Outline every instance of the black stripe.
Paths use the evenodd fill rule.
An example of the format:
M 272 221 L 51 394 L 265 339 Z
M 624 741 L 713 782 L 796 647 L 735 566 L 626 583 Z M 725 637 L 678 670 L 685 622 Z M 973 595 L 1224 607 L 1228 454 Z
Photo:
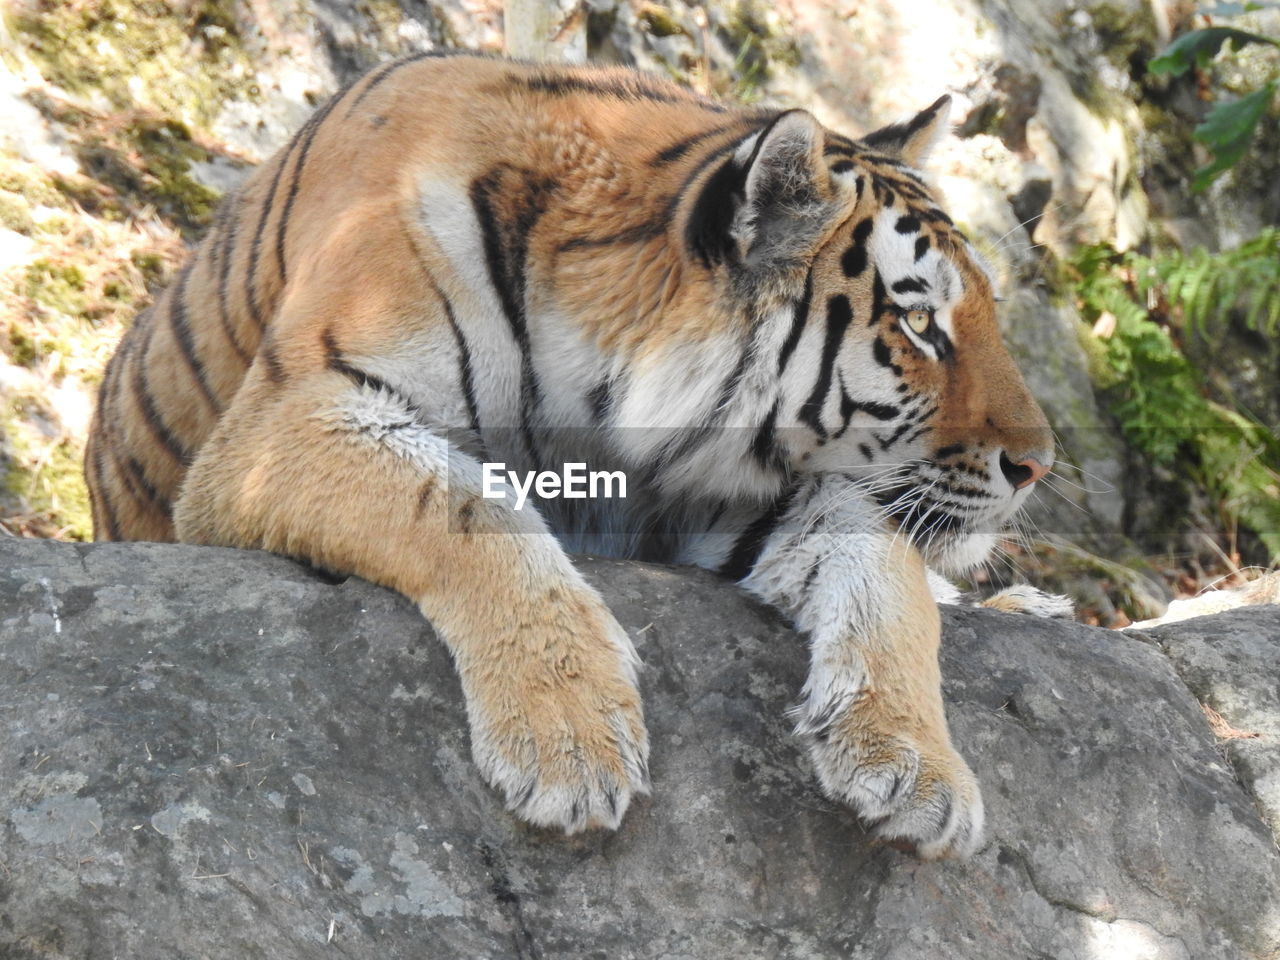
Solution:
M 721 104 L 695 96 L 687 95 L 677 88 L 661 89 L 647 84 L 639 77 L 625 81 L 599 81 L 569 74 L 552 74 L 540 76 L 523 77 L 513 74 L 508 77 L 513 83 L 530 91 L 544 93 L 559 97 L 575 94 L 586 94 L 636 103 L 645 102 L 687 105 L 717 113 L 726 113 L 728 108 Z
M 649 164 L 656 167 L 668 165 L 682 158 L 690 149 L 707 140 L 736 129 L 741 124 L 727 124 L 709 128 L 686 137 L 661 151 L 650 160 Z
M 806 598 L 810 595 L 817 576 L 821 568 L 821 562 L 815 559 L 810 564 L 802 585 L 802 593 Z M 830 724 L 831 720 L 826 718 L 823 725 L 824 727 Z M 820 735 L 824 738 L 828 735 L 824 728 Z
M 858 443 L 858 449 L 866 461 L 870 462 L 873 458 L 873 453 L 869 446 L 864 443 Z
M 902 178 L 908 172 L 904 170 L 897 170 L 894 177 L 886 177 L 886 181 L 892 183 L 895 189 L 905 197 L 910 199 L 932 204 L 933 200 L 920 182 L 913 177 L 909 179 Z
M 874 220 L 869 217 L 864 219 L 857 225 L 852 233 L 852 244 L 843 255 L 841 262 L 843 271 L 846 277 L 854 278 L 860 275 L 866 268 L 868 261 L 867 244 L 874 227 Z
M 466 339 L 458 323 L 451 303 L 442 290 L 432 280 L 432 288 L 444 307 L 446 317 L 454 336 L 459 351 L 460 369 L 460 378 L 471 429 L 479 440 L 480 437 L 480 423 L 474 385 L 471 355 Z
M 926 423 L 920 426 L 915 430 L 903 439 L 902 443 L 910 443 L 919 438 L 919 437 L 932 430 L 932 425 Z
M 902 234 L 913 233 L 918 232 L 921 227 L 921 221 L 910 213 L 899 217 L 895 224 L 895 231 Z
M 933 346 L 937 354 L 937 360 L 951 360 L 954 355 L 954 346 L 951 340 L 937 323 L 932 322 L 927 331 L 926 342 Z
M 864 412 L 876 419 L 883 421 L 892 420 L 900 414 L 900 408 L 894 405 L 881 403 L 873 401 L 857 401 L 847 392 L 842 376 L 840 376 L 841 408 L 840 413 L 842 420 L 842 427 L 833 435 L 833 439 L 838 439 L 845 433 L 855 412 Z
M 939 409 L 938 404 L 934 403 L 929 405 L 927 409 L 919 411 L 912 415 L 911 422 L 919 422 L 927 420 L 935 415 Z
M 217 313 L 225 336 L 243 365 L 247 367 L 251 360 L 251 355 L 240 343 L 231 320 L 227 295 L 233 247 L 235 243 L 239 220 L 235 210 L 238 205 L 238 194 L 224 199 L 219 210 L 219 227 L 222 235 L 213 243 L 217 267 Z
M 874 272 L 872 313 L 869 322 L 869 326 L 876 326 L 880 321 L 886 312 L 897 316 L 899 312 L 897 306 L 890 301 L 884 285 L 882 274 L 877 268 Z
M 899 425 L 892 435 L 887 440 L 883 439 L 877 435 L 873 435 L 877 441 L 882 451 L 886 451 L 900 440 L 906 432 L 912 429 L 913 425 L 913 420 L 907 420 Z
M 180 351 L 194 378 L 198 389 L 215 413 L 221 413 L 222 406 L 208 382 L 203 365 L 197 354 L 196 346 L 187 319 L 187 311 L 185 298 L 188 279 L 194 263 L 189 261 L 180 271 L 174 286 L 170 291 L 169 325 Z
M 966 448 L 960 444 L 954 444 L 940 448 L 933 453 L 933 460 L 939 460 L 963 453 Z
M 727 154 L 731 154 L 738 145 L 738 140 L 727 144 L 723 144 L 708 152 L 707 156 L 701 157 L 686 174 L 680 186 L 667 198 L 662 218 L 664 222 L 669 223 L 673 220 L 676 212 L 682 200 L 689 196 L 691 187 L 694 182 L 708 167 Z
M 116 514 L 109 498 L 103 456 L 103 451 L 100 443 L 95 443 L 91 461 L 96 477 L 96 481 L 93 485 L 94 499 L 98 502 L 106 530 L 108 539 L 114 541 L 122 540 L 121 532 Z
M 111 460 L 113 467 L 119 475 L 131 499 L 138 503 L 149 503 L 152 499 L 148 494 L 148 490 L 155 490 L 141 473 L 141 467 L 135 459 L 129 458 L 131 462 L 137 467 L 137 471 L 127 471 L 116 450 L 113 447 Z
M 132 457 L 126 457 L 123 462 L 124 469 L 143 494 L 144 498 L 151 504 L 161 509 L 168 517 L 172 517 L 172 507 L 168 499 L 161 494 L 150 481 L 142 464 L 136 459 Z
M 793 487 L 773 502 L 767 511 L 748 526 L 735 542 L 729 557 L 719 569 L 721 574 L 736 581 L 745 578 L 751 571 L 758 560 L 768 537 L 784 518 L 796 496 L 796 489 Z
M 810 312 L 813 287 L 813 268 L 811 264 L 806 276 L 805 283 L 801 298 L 796 302 L 793 313 L 793 320 L 791 329 L 780 350 L 778 366 L 778 376 L 782 375 L 792 354 L 796 348 L 801 337 Z
M 894 171 L 894 176 L 900 183 L 905 180 L 910 182 L 922 196 L 927 196 L 927 185 L 923 178 L 909 167 L 898 165 Z
M 890 149 L 901 149 L 910 138 L 929 124 L 947 98 L 944 96 L 906 123 L 894 124 L 864 136 L 863 142 L 871 146 L 883 145 Z
M 127 353 L 130 340 L 129 331 L 126 332 L 106 365 L 98 394 L 99 423 L 104 431 L 109 430 L 115 414 L 119 388 L 119 371 L 124 362 L 124 357 Z M 110 410 L 112 415 L 101 415 L 104 410 Z
M 831 166 L 830 171 L 835 174 L 841 174 L 846 173 L 854 169 L 855 165 L 852 160 L 846 159 L 841 159 Z
M 256 278 L 263 237 L 269 217 L 274 206 L 275 198 L 284 169 L 291 153 L 296 136 L 285 149 L 281 156 L 270 182 L 268 192 L 262 208 L 250 247 L 249 261 L 246 268 L 245 287 L 245 298 L 251 320 L 261 330 L 265 327 L 256 293 Z
M 798 418 L 807 424 L 821 438 L 826 438 L 827 432 L 821 421 L 821 414 L 828 394 L 831 388 L 835 361 L 848 327 L 852 320 L 852 308 L 848 297 L 842 294 L 833 296 L 828 301 L 826 334 L 818 379 L 809 398 L 800 408 Z
M 893 168 L 895 172 L 899 171 L 904 165 L 900 158 L 894 157 L 883 153 L 872 151 L 864 151 L 859 157 L 866 163 L 881 166 Z
M 587 249 L 618 244 L 637 243 L 660 236 L 665 232 L 665 225 L 659 222 L 654 222 L 633 226 L 603 237 L 596 238 L 586 237 L 574 237 L 562 243 L 557 250 L 561 253 L 578 249 Z
M 354 111 L 367 96 L 393 73 L 406 65 L 431 54 L 428 52 L 420 52 L 402 60 L 394 60 L 376 68 L 368 74 L 368 81 L 350 105 L 344 119 L 349 119 Z
M 909 277 L 894 282 L 890 288 L 896 293 L 906 293 L 910 292 L 921 293 L 927 292 L 929 285 L 923 278 L 917 277 Z
M 888 368 L 893 372 L 895 376 L 901 376 L 903 369 L 893 361 L 891 351 L 889 347 L 882 337 L 878 336 L 873 344 L 873 357 L 877 363 Z
M 387 382 L 375 375 L 363 371 L 346 361 L 343 356 L 332 330 L 326 329 L 322 334 L 322 343 L 326 353 L 326 367 L 344 375 L 360 386 L 386 392 L 395 396 L 400 396 Z
M 481 231 L 490 281 L 497 293 L 513 337 L 521 354 L 521 429 L 533 466 L 540 462 L 532 427 L 540 402 L 540 381 L 533 364 L 525 310 L 526 273 L 528 248 L 530 234 L 544 211 L 550 194 L 555 188 L 554 183 L 524 170 L 501 166 L 474 181 L 470 189 L 470 197 Z M 508 204 L 518 204 L 514 221 L 500 224 L 493 206 L 494 197 L 502 196 Z M 506 172 L 520 176 L 519 189 L 515 191 L 504 181 Z
M 598 425 L 604 424 L 612 404 L 612 380 L 606 376 L 594 386 L 588 390 L 586 397 L 590 409 L 593 422 Z
M 862 411 L 881 421 L 891 420 L 897 417 L 901 412 L 898 406 L 870 401 L 855 401 L 857 409 Z
M 270 340 L 259 353 L 265 367 L 268 380 L 273 383 L 279 385 L 284 383 L 287 377 L 275 343 Z
M 122 372 L 127 363 L 135 343 L 143 334 L 144 327 L 139 325 L 140 316 L 121 342 L 107 366 L 101 386 L 99 400 L 99 414 L 96 422 L 95 447 L 101 444 L 110 451 L 113 465 L 127 483 L 128 477 L 121 466 L 117 447 L 124 444 L 123 438 L 116 442 L 117 427 L 121 420 L 120 401 L 123 376 Z M 104 490 L 102 497 L 106 508 L 111 509 L 109 500 Z M 144 489 L 151 489 L 151 484 L 144 479 Z M 136 329 L 136 334 L 130 335 Z
M 174 435 L 157 409 L 149 388 L 146 371 L 146 348 L 144 347 L 139 356 L 135 357 L 135 366 L 133 382 L 135 397 L 142 412 L 144 420 L 156 440 L 172 457 L 185 467 L 190 465 L 190 454 Z
M 840 408 L 841 426 L 832 437 L 837 440 L 846 432 L 853 414 L 857 408 L 857 404 L 848 393 L 841 373 L 837 377 L 840 394 Z
M 745 186 L 748 175 L 775 126 L 789 111 L 775 114 L 756 133 L 751 153 L 744 164 L 739 164 L 730 157 L 711 173 L 698 190 L 684 227 L 685 242 L 688 250 L 708 268 L 736 259 L 738 248 L 731 231 L 735 214 L 745 198 Z M 683 197 L 693 179 L 712 159 L 706 158 L 696 166 L 677 195 Z M 737 144 L 728 144 L 716 153 L 733 151 Z
M 916 240 L 914 252 L 914 260 L 917 262 L 923 258 L 930 248 L 930 240 L 928 235 L 922 235 Z
M 894 206 L 896 199 L 896 195 L 888 180 L 879 174 L 873 173 L 871 178 L 873 193 L 883 207 L 890 207 Z
M 945 480 L 939 480 L 936 484 L 937 489 L 963 499 L 994 499 L 995 495 L 986 490 L 964 486 L 956 486 Z
M 99 392 L 98 415 L 96 422 L 99 434 L 110 445 L 116 432 L 117 425 L 122 418 L 120 412 L 121 371 L 125 365 L 135 337 L 130 335 L 132 330 L 138 327 L 138 318 L 131 329 L 125 334 L 107 365 Z
M 313 141 L 328 115 L 345 96 L 348 91 L 343 90 L 330 99 L 325 105 L 310 118 L 300 133 L 301 143 L 294 166 L 284 207 L 277 225 L 276 251 L 279 281 L 283 288 L 287 280 L 285 252 L 288 224 L 289 219 L 300 188 L 302 172 Z
M 392 74 L 409 65 L 424 59 L 459 55 L 461 51 L 445 50 L 420 51 L 405 58 L 394 61 L 379 68 L 372 74 L 370 80 L 352 102 L 345 117 L 350 117 L 358 105 L 378 86 L 390 78 Z M 467 54 L 473 56 L 476 54 Z
M 775 400 L 766 418 L 757 431 L 752 443 L 751 453 L 762 470 L 771 471 L 779 469 L 781 465 L 781 455 L 776 446 L 776 421 L 779 409 L 779 401 Z

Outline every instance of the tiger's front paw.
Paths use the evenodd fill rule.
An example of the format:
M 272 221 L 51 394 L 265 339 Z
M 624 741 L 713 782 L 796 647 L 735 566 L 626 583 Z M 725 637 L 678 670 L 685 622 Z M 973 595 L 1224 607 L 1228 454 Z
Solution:
M 473 756 L 486 780 L 505 794 L 508 810 L 533 825 L 560 828 L 570 834 L 592 827 L 617 828 L 634 794 L 648 794 L 648 738 L 634 672 L 638 662 L 628 637 L 605 609 L 584 623 L 560 616 L 548 624 L 522 624 L 519 634 L 507 640 L 521 652 L 494 664 L 495 675 L 472 687 L 468 696 Z M 583 628 L 602 619 L 599 633 Z
M 978 606 L 1010 613 L 1027 615 L 1045 618 L 1070 619 L 1074 616 L 1074 605 L 1070 598 L 1063 595 L 1051 594 L 1025 584 L 1019 584 L 1007 588 L 981 601 Z
M 909 842 L 921 858 L 968 857 L 981 846 L 985 812 L 977 779 L 961 756 L 951 746 L 944 724 L 940 730 L 913 722 L 903 722 L 903 712 L 885 708 L 874 691 L 864 691 L 829 722 L 803 711 L 797 730 L 807 740 L 809 752 L 827 796 L 851 806 L 862 818 L 875 824 L 875 834 L 883 839 Z

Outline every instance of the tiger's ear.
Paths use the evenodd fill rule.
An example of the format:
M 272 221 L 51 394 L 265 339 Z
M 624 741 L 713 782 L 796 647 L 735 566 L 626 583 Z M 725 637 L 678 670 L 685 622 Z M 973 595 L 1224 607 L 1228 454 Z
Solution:
M 729 260 L 755 271 L 790 263 L 809 255 L 835 209 L 829 175 L 823 161 L 824 131 L 815 118 L 804 110 L 790 110 L 775 117 L 766 127 L 742 141 L 729 161 L 708 179 L 692 211 L 686 228 L 691 249 L 709 264 Z
M 898 158 L 910 167 L 921 167 L 935 145 L 947 133 L 951 107 L 951 96 L 945 95 L 910 120 L 884 127 L 862 138 L 863 143 L 879 152 Z

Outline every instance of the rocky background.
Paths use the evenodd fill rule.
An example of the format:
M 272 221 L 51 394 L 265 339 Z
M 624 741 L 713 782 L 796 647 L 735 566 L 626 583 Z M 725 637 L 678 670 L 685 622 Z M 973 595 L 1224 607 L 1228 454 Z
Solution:
M 1280 547 L 1280 440 L 1280 267 L 1270 271 L 1277 322 L 1250 326 L 1232 295 L 1204 296 L 1210 320 L 1194 325 L 1164 287 L 1146 291 L 1138 255 L 1207 256 L 1262 240 L 1262 264 L 1280 263 L 1280 239 L 1264 231 L 1280 222 L 1280 130 L 1274 102 L 1243 162 L 1201 194 L 1190 190 L 1191 175 L 1207 156 L 1191 135 L 1213 98 L 1237 97 L 1280 73 L 1280 50 L 1258 44 L 1176 79 L 1151 73 L 1149 63 L 1175 36 L 1211 21 L 1185 0 L 796 0 L 687 3 L 682 0 L 565 0 L 564 13 L 580 29 L 564 54 L 655 69 L 723 99 L 807 106 L 826 122 L 855 135 L 952 92 L 958 132 L 932 165 L 956 218 L 998 269 L 1007 295 L 1001 316 L 1017 359 L 1060 436 L 1062 463 L 1003 562 L 977 575 L 977 586 L 1018 576 L 1073 593 L 1090 621 L 1114 625 L 1155 614 L 1170 596 L 1272 564 Z M 285 141 L 323 99 L 376 63 L 417 50 L 446 47 L 501 51 L 504 25 L 500 0 L 4 0 L 0 39 L 0 379 L 0 529 L 22 536 L 87 539 L 91 532 L 79 461 L 95 383 L 122 329 L 170 274 L 210 217 L 219 196 Z M 1280 8 L 1240 14 L 1228 3 L 1215 21 L 1280 37 Z M 1128 314 L 1097 293 L 1103 280 L 1119 290 Z M 1249 430 L 1214 434 L 1240 417 Z M 1193 407 L 1207 413 L 1209 426 L 1184 414 Z M 1204 276 L 1225 270 L 1205 259 Z
M 447 652 L 408 600 L 355 578 L 337 583 L 278 556 L 184 545 L 59 543 L 0 539 L 0 953 L 6 960 L 379 958 L 383 960 L 815 960 L 1273 960 L 1280 952 L 1280 605 L 1254 607 L 1132 633 L 957 607 L 944 611 L 943 686 L 954 737 L 984 785 L 988 841 L 971 861 L 924 863 L 872 840 L 849 812 L 823 799 L 784 714 L 803 681 L 805 641 L 770 612 L 708 573 L 600 560 L 580 563 L 638 646 L 652 748 L 653 796 L 634 802 L 619 831 L 565 837 L 516 823 L 471 764 L 461 695 Z

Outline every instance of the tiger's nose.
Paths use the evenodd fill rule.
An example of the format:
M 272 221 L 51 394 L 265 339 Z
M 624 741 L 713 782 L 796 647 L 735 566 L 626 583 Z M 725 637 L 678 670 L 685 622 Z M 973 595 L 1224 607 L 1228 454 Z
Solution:
M 1014 463 L 1003 450 L 1000 457 L 1000 468 L 1007 481 L 1016 489 L 1021 489 L 1030 485 L 1039 480 L 1049 473 L 1052 466 L 1052 458 L 1047 465 L 1034 457 L 1029 457 Z

